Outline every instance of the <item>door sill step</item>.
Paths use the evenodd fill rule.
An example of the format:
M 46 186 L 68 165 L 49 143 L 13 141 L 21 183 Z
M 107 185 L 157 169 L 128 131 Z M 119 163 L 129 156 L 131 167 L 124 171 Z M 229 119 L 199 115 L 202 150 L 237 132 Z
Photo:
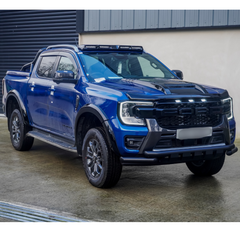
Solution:
M 34 130 L 33 131 L 29 131 L 26 135 L 32 137 L 33 137 L 39 140 L 47 143 L 60 148 L 64 150 L 66 150 L 72 152 L 77 153 L 77 148 L 69 143 L 69 142 L 63 140 L 53 136 L 48 133 L 38 132 L 40 131 Z

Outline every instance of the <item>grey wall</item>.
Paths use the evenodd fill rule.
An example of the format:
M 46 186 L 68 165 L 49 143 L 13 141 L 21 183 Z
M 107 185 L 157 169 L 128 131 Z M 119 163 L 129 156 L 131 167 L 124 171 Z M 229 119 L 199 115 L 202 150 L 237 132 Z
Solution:
M 163 29 L 186 28 L 195 28 L 218 27 L 229 27 L 240 26 L 240 10 L 85 10 L 84 15 L 84 32 L 107 31 L 111 31 L 153 29 Z

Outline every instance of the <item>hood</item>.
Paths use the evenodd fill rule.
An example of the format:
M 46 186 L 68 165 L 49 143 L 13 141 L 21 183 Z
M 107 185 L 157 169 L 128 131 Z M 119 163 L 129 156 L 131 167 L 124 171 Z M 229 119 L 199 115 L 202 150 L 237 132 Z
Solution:
M 132 100 L 141 100 L 146 99 L 146 100 L 163 98 L 164 97 L 188 97 L 192 96 L 197 97 L 211 97 L 216 96 L 218 97 L 223 94 L 228 97 L 227 91 L 222 89 L 209 86 L 205 86 L 198 84 L 181 80 L 175 79 L 162 79 L 158 78 L 152 79 L 126 79 L 110 79 L 102 81 L 98 83 L 99 85 L 123 92 Z

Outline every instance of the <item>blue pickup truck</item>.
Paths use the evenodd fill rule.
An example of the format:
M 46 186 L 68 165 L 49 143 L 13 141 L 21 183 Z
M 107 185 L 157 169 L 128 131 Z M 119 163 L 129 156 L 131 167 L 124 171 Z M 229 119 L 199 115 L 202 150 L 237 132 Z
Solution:
M 40 50 L 33 61 L 23 66 L 20 71 L 13 71 L 9 70 L 3 80 L 3 109 L 8 121 L 8 127 L 12 144 L 15 149 L 21 151 L 30 150 L 35 138 L 64 149 L 75 152 L 82 157 L 83 165 L 88 180 L 94 187 L 105 188 L 112 187 L 119 181 L 123 165 L 133 166 L 140 165 L 157 165 L 179 163 L 185 163 L 191 172 L 197 175 L 207 176 L 215 174 L 221 170 L 225 159 L 225 154 L 231 155 L 238 150 L 234 145 L 235 135 L 235 122 L 233 112 L 233 102 L 227 91 L 219 88 L 183 81 L 183 73 L 179 70 L 170 70 L 162 63 L 151 55 L 145 52 L 141 46 L 109 45 L 54 45 Z

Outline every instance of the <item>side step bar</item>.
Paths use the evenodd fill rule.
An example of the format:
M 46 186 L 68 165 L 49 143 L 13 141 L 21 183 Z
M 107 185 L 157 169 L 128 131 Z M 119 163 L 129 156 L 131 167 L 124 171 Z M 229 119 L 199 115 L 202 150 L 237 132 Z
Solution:
M 53 136 L 55 135 L 50 135 L 49 133 L 45 133 L 35 130 L 29 132 L 25 135 L 32 137 L 33 137 L 39 140 L 47 143 L 60 148 L 64 150 L 66 150 L 72 152 L 77 153 L 77 148 L 70 143 L 66 141 L 63 140 L 65 139 L 58 139 L 60 138 Z

